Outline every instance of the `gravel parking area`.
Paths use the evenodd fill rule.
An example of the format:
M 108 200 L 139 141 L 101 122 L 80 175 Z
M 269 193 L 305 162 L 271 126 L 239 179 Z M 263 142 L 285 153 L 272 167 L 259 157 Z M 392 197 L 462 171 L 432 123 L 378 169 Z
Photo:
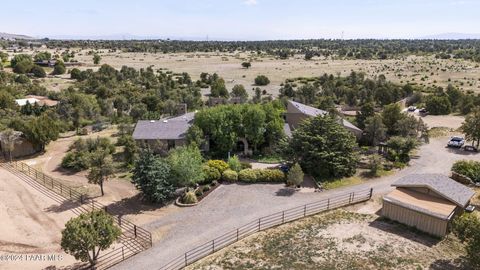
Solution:
M 236 184 L 224 185 L 220 187 L 206 198 L 196 207 L 179 209 L 145 226 L 147 229 L 151 230 L 157 240 L 152 248 L 118 265 L 113 269 L 156 269 L 167 263 L 174 258 L 195 247 L 260 217 L 307 203 L 318 201 L 337 194 L 372 187 L 376 195 L 381 195 L 391 190 L 390 184 L 397 179 L 405 175 L 413 173 L 438 173 L 449 174 L 451 166 L 456 160 L 465 159 L 471 159 L 480 160 L 480 155 L 455 149 L 446 148 L 447 137 L 432 139 L 429 144 L 421 146 L 418 152 L 418 157 L 413 158 L 410 166 L 395 174 L 368 182 L 364 184 L 316 193 L 290 192 L 281 184 L 254 184 L 250 185 Z M 176 208 L 174 205 L 169 208 Z

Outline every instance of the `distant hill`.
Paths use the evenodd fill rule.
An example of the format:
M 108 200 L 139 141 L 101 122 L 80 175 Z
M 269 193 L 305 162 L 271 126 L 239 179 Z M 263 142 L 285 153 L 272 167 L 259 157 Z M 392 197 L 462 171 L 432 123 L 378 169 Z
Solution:
M 431 39 L 446 40 L 450 40 L 469 39 L 480 39 L 480 34 L 476 34 L 458 33 L 444 33 L 440 34 L 432 35 L 422 37 L 419 39 Z
M 35 38 L 25 35 L 13 34 L 0 32 L 0 38 L 7 39 L 18 39 L 31 40 L 35 39 Z

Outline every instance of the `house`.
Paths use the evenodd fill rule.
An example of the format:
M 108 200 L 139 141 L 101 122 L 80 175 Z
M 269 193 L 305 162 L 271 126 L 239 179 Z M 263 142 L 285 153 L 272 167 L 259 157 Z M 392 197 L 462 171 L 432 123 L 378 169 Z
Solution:
M 143 143 L 151 147 L 155 152 L 160 153 L 165 152 L 172 148 L 185 145 L 186 143 L 186 135 L 188 130 L 193 123 L 195 113 L 191 112 L 179 116 L 160 119 L 161 120 L 142 120 L 138 121 L 132 136 L 138 142 Z
M 403 177 L 392 184 L 396 189 L 383 197 L 383 205 L 381 213 L 383 216 L 435 236 L 443 237 L 448 233 L 449 227 L 455 215 L 462 212 L 468 205 L 474 193 L 471 189 L 442 174 L 414 174 Z
M 293 101 L 289 100 L 287 104 L 286 121 L 292 131 L 299 126 L 301 122 L 309 118 L 315 117 L 319 115 L 323 116 L 328 114 L 328 112 L 309 106 Z M 348 121 L 342 118 L 337 119 L 341 125 L 355 135 L 357 139 L 361 138 L 363 131 Z

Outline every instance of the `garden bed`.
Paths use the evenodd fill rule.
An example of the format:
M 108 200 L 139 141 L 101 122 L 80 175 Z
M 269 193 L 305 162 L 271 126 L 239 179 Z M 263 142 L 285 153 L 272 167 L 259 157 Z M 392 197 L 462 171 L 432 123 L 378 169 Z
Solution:
M 197 202 L 195 203 L 188 204 L 186 203 L 182 203 L 182 196 L 178 197 L 175 201 L 175 204 L 180 207 L 190 207 L 198 205 L 200 202 L 217 188 L 221 185 L 217 181 L 216 184 L 212 183 L 211 184 L 203 185 L 200 186 L 194 190 L 195 196 L 196 194 Z M 202 191 L 208 186 L 210 188 L 206 191 Z M 199 194 L 199 190 L 202 190 L 201 195 L 197 195 Z

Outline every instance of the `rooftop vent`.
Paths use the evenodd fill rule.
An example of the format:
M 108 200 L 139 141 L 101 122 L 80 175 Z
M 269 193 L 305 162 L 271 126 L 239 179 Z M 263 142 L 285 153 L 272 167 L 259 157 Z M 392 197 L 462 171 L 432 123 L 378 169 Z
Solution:
M 150 120 L 150 123 L 155 123 L 155 120 Z

